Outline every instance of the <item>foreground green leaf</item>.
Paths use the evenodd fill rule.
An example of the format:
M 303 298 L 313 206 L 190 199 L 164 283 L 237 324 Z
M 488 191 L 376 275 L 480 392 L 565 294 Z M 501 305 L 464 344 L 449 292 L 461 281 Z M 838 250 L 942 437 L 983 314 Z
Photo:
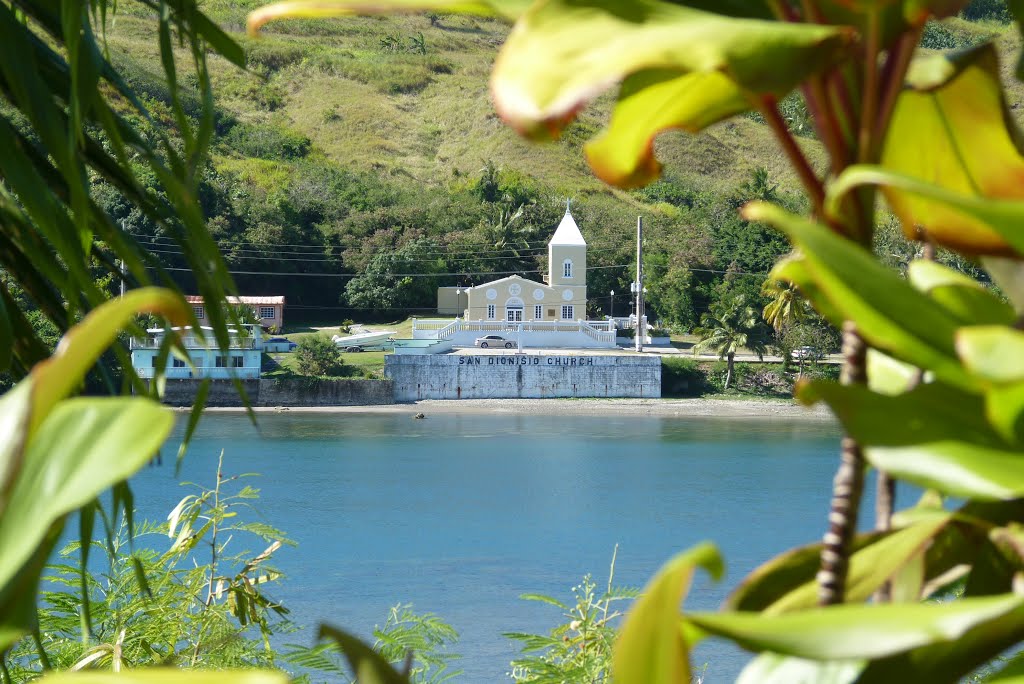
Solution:
M 710 634 L 728 638 L 745 648 L 755 651 L 770 651 L 780 654 L 815 660 L 881 659 L 931 645 L 952 643 L 967 636 L 975 629 L 983 630 L 1005 621 L 1019 634 L 1024 635 L 1024 596 L 1004 595 L 990 598 L 969 598 L 942 604 L 843 605 L 771 616 L 754 613 L 690 613 L 685 616 L 688 621 Z
M 759 655 L 746 666 L 736 680 L 736 684 L 849 684 L 856 681 L 866 663 L 862 660 L 838 661 L 818 661 L 782 656 L 767 652 Z
M 668 562 L 648 584 L 629 612 L 615 645 L 613 656 L 614 680 L 620 684 L 673 684 L 690 681 L 688 645 L 678 631 L 680 604 L 687 592 L 694 573 L 698 567 L 705 569 L 715 580 L 719 579 L 723 572 L 722 560 L 714 545 L 704 543 L 680 554 Z
M 357 638 L 341 630 L 329 625 L 320 625 L 319 639 L 328 638 L 336 644 L 345 656 L 349 663 L 356 680 L 360 684 L 408 684 L 408 679 L 397 671 L 375 650 Z
M 67 514 L 91 501 L 114 484 L 127 478 L 148 461 L 166 438 L 173 424 L 172 414 L 154 402 L 142 399 L 113 398 L 109 399 L 76 399 L 62 402 L 42 424 L 26 450 L 21 471 L 11 492 L 9 506 L 0 520 L 0 547 L 5 548 L 0 561 L 0 608 L 9 601 L 34 595 L 35 581 L 32 577 L 24 578 L 15 586 L 13 580 L 49 535 L 51 527 Z M 5 622 L 10 612 L 0 609 L 0 622 Z
M 958 441 L 937 441 L 926 444 L 897 447 L 867 447 L 864 455 L 871 464 L 899 479 L 952 496 L 987 501 L 1016 499 L 1024 496 L 1024 461 L 1019 450 L 989 448 Z
M 824 227 L 788 213 L 776 206 L 763 202 L 752 202 L 742 211 L 747 219 L 768 223 L 783 230 L 803 253 L 801 262 L 807 275 L 831 305 L 824 313 L 840 318 L 831 320 L 836 326 L 847 320 L 855 322 L 860 332 L 870 344 L 903 360 L 935 372 L 937 376 L 961 387 L 973 388 L 976 383 L 963 369 L 955 355 L 954 336 L 958 322 L 948 311 L 925 295 L 915 290 L 897 275 L 883 266 L 867 251 Z M 784 279 L 785 272 L 772 275 Z

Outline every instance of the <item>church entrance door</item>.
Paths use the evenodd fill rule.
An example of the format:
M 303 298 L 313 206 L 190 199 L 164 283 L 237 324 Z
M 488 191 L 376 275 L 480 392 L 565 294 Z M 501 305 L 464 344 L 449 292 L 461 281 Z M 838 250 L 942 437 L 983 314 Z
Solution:
M 506 310 L 507 316 L 507 322 L 522 322 L 523 318 L 523 308 L 509 308 Z

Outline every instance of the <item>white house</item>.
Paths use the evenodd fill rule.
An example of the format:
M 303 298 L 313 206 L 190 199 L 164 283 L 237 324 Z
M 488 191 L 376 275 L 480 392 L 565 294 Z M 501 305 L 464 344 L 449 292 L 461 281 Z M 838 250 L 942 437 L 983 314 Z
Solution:
M 172 333 L 179 335 L 194 368 L 190 368 L 186 361 L 170 354 L 166 362 L 165 377 L 169 379 L 204 378 L 226 379 L 230 378 L 249 379 L 259 378 L 263 347 L 261 325 L 244 325 L 229 330 L 230 340 L 229 350 L 223 351 L 219 349 L 211 327 L 201 326 L 201 337 L 190 326 L 171 329 Z M 130 343 L 132 363 L 138 375 L 143 378 L 154 377 L 160 347 L 168 333 L 164 328 L 147 329 L 145 338 L 133 338 Z
M 413 338 L 448 340 L 453 344 L 472 344 L 475 337 L 491 332 L 503 333 L 523 346 L 590 347 L 615 347 L 614 330 L 607 322 L 586 322 L 587 280 L 587 243 L 568 208 L 548 244 L 548 273 L 540 283 L 515 275 L 459 290 L 457 296 L 465 296 L 467 304 L 459 321 L 414 319 Z M 439 304 L 444 293 L 439 292 Z

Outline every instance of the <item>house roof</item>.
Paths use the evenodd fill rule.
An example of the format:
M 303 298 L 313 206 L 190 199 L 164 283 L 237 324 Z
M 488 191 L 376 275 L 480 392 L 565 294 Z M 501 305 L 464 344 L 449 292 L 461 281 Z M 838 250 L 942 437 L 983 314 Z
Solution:
M 548 245 L 575 245 L 586 246 L 586 242 L 569 210 L 567 210 L 550 241 Z
M 285 305 L 285 296 L 243 296 L 239 297 L 231 296 L 227 296 L 226 301 L 231 304 L 268 305 L 280 304 Z M 185 298 L 189 304 L 203 304 L 203 297 L 196 295 L 186 295 Z
M 479 284 L 470 288 L 462 288 L 465 290 L 482 290 L 495 285 L 509 281 L 518 281 L 526 285 L 547 288 L 551 287 L 544 283 L 524 278 L 518 275 L 512 275 L 498 279 Z

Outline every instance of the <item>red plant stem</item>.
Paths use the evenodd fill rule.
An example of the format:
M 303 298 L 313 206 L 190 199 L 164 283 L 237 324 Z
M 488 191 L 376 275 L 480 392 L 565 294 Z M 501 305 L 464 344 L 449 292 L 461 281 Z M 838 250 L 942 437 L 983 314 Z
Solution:
M 776 97 L 771 96 L 763 96 L 760 100 L 760 105 L 759 109 L 781 145 L 784 152 L 794 167 L 811 200 L 815 215 L 823 216 L 825 192 L 822 183 L 813 170 L 805 156 L 788 129 L 778 109 Z
M 801 0 L 801 5 L 805 20 L 806 21 L 820 24 L 825 23 L 824 17 L 814 0 Z
M 855 140 L 854 126 L 855 118 L 854 108 L 848 85 L 841 69 L 837 68 L 830 73 L 828 79 L 828 86 L 836 103 L 837 115 L 837 121 L 840 127 L 841 134 L 848 143 L 848 147 L 852 147 Z
M 872 161 L 871 150 L 876 146 L 874 141 L 877 130 L 875 126 L 879 95 L 878 90 L 878 66 L 880 54 L 880 40 L 879 9 L 872 7 L 868 12 L 866 41 L 864 55 L 864 82 L 861 113 L 859 124 L 857 158 L 859 162 L 866 163 Z
M 819 136 L 829 153 L 831 164 L 831 171 L 833 175 L 838 175 L 848 164 L 845 145 L 840 131 L 833 102 L 829 98 L 826 91 L 824 79 L 816 76 L 811 78 L 803 88 L 804 97 L 808 107 L 814 119 Z
M 799 21 L 799 17 L 790 5 L 787 0 L 768 0 L 768 6 L 777 19 L 784 21 L 789 21 L 794 22 Z
M 875 129 L 878 133 L 875 137 L 875 149 L 871 150 L 871 160 L 877 160 L 881 152 L 881 147 L 884 141 L 884 134 L 887 130 L 899 95 L 902 90 L 907 71 L 912 57 L 920 38 L 921 29 L 916 29 L 901 36 L 894 50 L 890 51 L 886 62 L 885 77 L 883 84 L 883 94 L 876 115 Z

